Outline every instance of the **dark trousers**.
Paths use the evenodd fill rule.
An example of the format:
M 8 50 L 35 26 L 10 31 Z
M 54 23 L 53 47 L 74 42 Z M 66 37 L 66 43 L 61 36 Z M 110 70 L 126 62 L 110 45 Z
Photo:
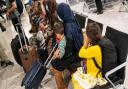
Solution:
M 99 11 L 100 13 L 103 9 L 102 3 L 101 0 L 95 0 L 96 5 L 98 13 Z
M 4 19 L 5 19 L 3 15 L 1 14 L 0 13 L 0 17 Z
M 17 26 L 18 30 L 17 28 L 16 30 L 16 24 L 19 23 L 20 23 L 20 19 L 18 17 L 10 20 L 12 20 L 12 23 L 17 33 L 17 29 L 19 32 L 19 33 L 23 33 L 22 32 L 21 26 Z
M 0 17 L 4 19 L 5 19 L 3 15 L 2 14 L 2 10 L 0 10 Z

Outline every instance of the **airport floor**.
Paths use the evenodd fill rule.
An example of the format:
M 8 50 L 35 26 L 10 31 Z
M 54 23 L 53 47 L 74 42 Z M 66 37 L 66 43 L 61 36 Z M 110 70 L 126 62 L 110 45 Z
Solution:
M 6 42 L 7 42 L 5 46 L 6 48 L 6 50 L 5 50 L 8 55 L 9 59 L 15 63 L 15 65 L 13 66 L 9 66 L 5 68 L 4 69 L 0 68 L 0 89 L 24 89 L 24 87 L 21 87 L 21 83 L 23 76 L 24 78 L 24 73 L 22 68 L 17 64 L 16 63 L 13 57 L 11 50 L 10 44 L 11 40 L 15 37 L 16 33 L 12 25 L 11 21 L 6 21 L 8 22 L 3 22 L 4 25 L 7 29 L 7 31 L 3 33 L 4 38 Z M 86 15 L 92 16 L 90 17 L 100 21 L 104 23 L 106 23 L 106 21 L 107 21 L 111 22 L 109 23 L 110 25 L 115 27 L 119 29 L 123 29 L 125 30 L 122 30 L 128 34 L 128 29 L 126 30 L 123 28 L 128 28 L 128 12 L 124 12 L 118 13 L 120 12 L 116 11 L 117 9 L 118 8 L 114 7 L 110 9 L 112 10 L 110 11 L 111 10 L 106 10 L 104 14 L 102 15 L 97 16 L 97 15 L 90 13 Z M 31 36 L 28 31 L 29 31 L 31 27 L 29 23 L 28 15 L 27 15 L 26 11 L 24 11 L 24 15 L 23 13 L 21 20 L 22 18 L 22 23 L 26 33 L 29 39 Z M 43 84 L 43 81 L 42 84 L 44 86 L 40 89 L 56 89 L 56 85 L 54 77 L 46 84 Z M 128 66 L 126 70 L 126 76 L 125 85 L 128 89 Z M 44 80 L 51 77 L 52 76 L 48 74 L 50 73 L 48 72 Z M 75 6 L 71 8 L 73 9 L 77 8 L 75 7 Z M 68 89 L 72 89 L 71 87 Z M 119 7 L 119 6 L 120 5 L 116 6 Z M 113 8 L 117 8 L 115 9 Z

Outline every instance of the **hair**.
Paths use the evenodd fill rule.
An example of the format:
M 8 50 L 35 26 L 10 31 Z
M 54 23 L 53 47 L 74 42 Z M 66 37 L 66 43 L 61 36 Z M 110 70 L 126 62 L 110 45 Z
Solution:
M 50 23 L 52 28 L 53 28 L 55 21 L 55 19 L 53 15 L 55 13 L 57 5 L 56 0 L 47 0 L 44 2 L 45 10 L 46 8 L 46 4 L 47 5 L 49 10 L 48 11 L 46 10 L 46 11 L 47 15 L 46 15 Z
M 97 23 L 93 22 L 94 23 L 89 23 L 87 26 L 86 31 L 87 37 L 89 37 L 91 41 L 92 46 L 93 45 L 96 45 L 99 40 L 100 40 L 102 36 L 101 29 L 99 25 Z
M 55 24 L 53 28 L 54 33 L 57 34 L 62 34 L 60 35 L 64 34 L 64 27 L 62 22 L 59 22 L 55 23 Z
M 39 1 L 38 4 L 36 14 L 38 15 L 42 14 L 42 12 L 41 3 Z

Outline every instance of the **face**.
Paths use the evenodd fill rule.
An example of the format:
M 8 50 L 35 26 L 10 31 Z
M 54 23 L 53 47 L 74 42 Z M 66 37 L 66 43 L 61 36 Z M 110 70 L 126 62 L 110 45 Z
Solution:
M 56 39 L 59 39 L 57 40 L 61 39 L 61 34 L 56 34 Z

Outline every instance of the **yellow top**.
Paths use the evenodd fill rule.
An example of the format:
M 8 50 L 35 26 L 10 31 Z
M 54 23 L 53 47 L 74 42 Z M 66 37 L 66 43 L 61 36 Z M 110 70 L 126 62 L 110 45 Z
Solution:
M 99 70 L 95 65 L 92 59 L 93 57 L 97 60 L 96 61 L 101 68 L 102 66 L 102 54 L 101 49 L 99 45 L 94 45 L 96 46 L 91 46 L 87 48 L 84 47 L 84 46 L 80 49 L 79 53 L 79 57 L 84 58 L 88 59 L 87 60 L 86 64 L 87 70 L 87 74 L 91 74 L 92 76 L 96 77 L 96 76 L 99 71 Z M 99 78 L 103 76 L 102 75 L 100 72 L 98 75 Z

